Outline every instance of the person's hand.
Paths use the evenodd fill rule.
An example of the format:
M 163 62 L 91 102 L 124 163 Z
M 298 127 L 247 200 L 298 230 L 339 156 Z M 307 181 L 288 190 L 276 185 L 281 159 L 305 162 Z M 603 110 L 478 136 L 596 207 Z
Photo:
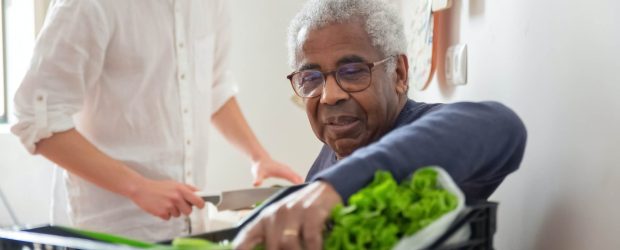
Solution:
M 254 178 L 253 185 L 256 186 L 260 186 L 264 179 L 272 177 L 280 178 L 285 179 L 289 181 L 294 184 L 299 184 L 303 183 L 303 179 L 292 170 L 286 165 L 282 163 L 278 162 L 274 160 L 270 157 L 267 156 L 252 163 L 252 173 Z
M 303 249 L 312 250 L 318 250 L 322 249 L 322 234 L 325 223 L 329 216 L 333 207 L 342 202 L 341 198 L 331 185 L 322 181 L 317 181 L 289 195 L 282 200 L 267 207 L 253 222 L 248 225 L 238 234 L 233 243 L 234 249 L 245 250 L 249 250 L 262 243 L 266 245 L 266 249 L 284 249 L 299 250 Z
M 147 212 L 164 220 L 168 220 L 172 217 L 179 217 L 181 214 L 188 215 L 192 212 L 192 205 L 200 208 L 204 208 L 204 201 L 193 193 L 199 189 L 189 185 L 167 180 L 162 181 L 158 180 L 142 179 L 136 186 L 135 190 L 128 197 L 141 208 Z

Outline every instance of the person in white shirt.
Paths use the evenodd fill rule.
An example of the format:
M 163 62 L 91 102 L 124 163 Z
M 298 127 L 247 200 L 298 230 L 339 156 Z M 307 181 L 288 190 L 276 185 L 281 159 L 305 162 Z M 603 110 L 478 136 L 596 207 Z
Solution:
M 259 143 L 241 113 L 235 98 L 236 88 L 229 68 L 230 22 L 226 1 L 175 0 L 121 1 L 89 0 L 57 0 L 51 4 L 46 22 L 37 41 L 30 67 L 15 97 L 15 105 L 18 121 L 12 130 L 31 153 L 43 155 L 68 171 L 64 174 L 68 196 L 70 220 L 76 227 L 119 234 L 138 239 L 153 241 L 169 239 L 189 233 L 195 223 L 189 217 L 193 207 L 203 208 L 204 202 L 192 192 L 204 186 L 208 131 L 211 123 L 231 142 L 251 158 L 255 185 L 259 185 L 266 177 L 280 177 L 299 184 L 302 179 L 285 165 L 272 159 Z

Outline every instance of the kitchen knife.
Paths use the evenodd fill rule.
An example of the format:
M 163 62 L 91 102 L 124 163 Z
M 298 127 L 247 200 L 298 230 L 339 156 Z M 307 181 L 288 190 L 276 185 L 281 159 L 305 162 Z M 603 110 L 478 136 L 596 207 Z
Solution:
M 268 187 L 266 188 L 255 188 L 235 190 L 225 191 L 218 194 L 208 193 L 201 191 L 194 193 L 205 201 L 216 205 L 219 211 L 228 210 L 237 210 L 251 208 L 257 203 L 265 200 L 275 193 L 284 188 L 285 187 Z

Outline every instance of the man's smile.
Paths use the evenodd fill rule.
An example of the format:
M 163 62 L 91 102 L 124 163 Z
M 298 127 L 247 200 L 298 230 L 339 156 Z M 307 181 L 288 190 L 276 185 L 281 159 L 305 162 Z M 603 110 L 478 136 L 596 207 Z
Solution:
M 325 128 L 328 133 L 332 134 L 337 137 L 343 137 L 354 136 L 356 131 L 359 131 L 359 127 L 361 124 L 360 118 L 353 116 L 342 115 L 340 116 L 334 116 L 327 118 L 325 124 Z

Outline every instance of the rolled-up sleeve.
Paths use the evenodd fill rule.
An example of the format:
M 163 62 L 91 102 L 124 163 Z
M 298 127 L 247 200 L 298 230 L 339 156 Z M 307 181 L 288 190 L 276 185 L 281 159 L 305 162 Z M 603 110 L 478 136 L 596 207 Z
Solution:
M 231 18 L 228 1 L 220 1 L 219 11 L 218 12 L 215 42 L 214 63 L 213 71 L 214 79 L 212 90 L 212 113 L 216 112 L 231 98 L 236 95 L 238 91 L 238 87 L 229 66 L 230 60 L 231 28 Z
M 109 39 L 109 25 L 106 20 L 104 11 L 95 1 L 85 0 L 65 0 L 53 2 L 45 24 L 35 46 L 30 66 L 20 86 L 17 91 L 14 99 L 17 122 L 11 129 L 12 133 L 18 136 L 29 152 L 34 153 L 36 149 L 36 142 L 49 137 L 58 132 L 66 131 L 74 127 L 73 115 L 79 112 L 82 106 L 85 90 L 95 84 L 103 66 L 106 45 Z

